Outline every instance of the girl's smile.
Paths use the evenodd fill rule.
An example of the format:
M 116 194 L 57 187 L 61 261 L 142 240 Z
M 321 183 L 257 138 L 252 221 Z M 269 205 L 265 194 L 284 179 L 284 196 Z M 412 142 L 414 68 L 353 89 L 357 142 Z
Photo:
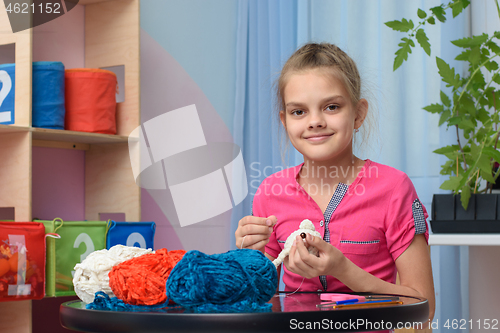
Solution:
M 316 143 L 320 143 L 328 139 L 335 134 L 333 134 L 333 133 L 331 134 L 321 134 L 313 135 L 305 137 L 305 139 L 309 141 L 313 144 Z

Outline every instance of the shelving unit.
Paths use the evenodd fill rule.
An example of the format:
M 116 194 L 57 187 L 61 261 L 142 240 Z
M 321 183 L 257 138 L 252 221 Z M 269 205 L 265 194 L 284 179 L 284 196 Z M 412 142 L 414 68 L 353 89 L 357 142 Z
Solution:
M 32 206 L 32 174 L 37 165 L 32 165 L 33 147 L 45 147 L 83 150 L 85 155 L 85 220 L 99 220 L 99 213 L 125 213 L 126 221 L 141 221 L 140 188 L 135 184 L 128 151 L 128 136 L 140 123 L 140 97 L 139 0 L 80 0 L 78 5 L 69 12 L 54 20 L 43 25 L 16 33 L 11 33 L 10 24 L 3 1 L 0 1 L 0 45 L 14 44 L 16 69 L 15 96 L 15 123 L 11 125 L 0 125 L 0 207 L 14 207 L 16 221 L 31 221 L 33 217 Z M 79 67 L 98 68 L 125 65 L 125 86 L 119 88 L 125 90 L 125 101 L 117 105 L 117 135 L 110 135 L 37 128 L 31 127 L 32 61 L 63 61 L 67 68 Z M 13 333 L 28 333 L 32 332 L 31 301 L 0 302 L 0 332 Z M 83 32 L 72 39 L 68 34 L 72 29 Z M 83 20 L 73 20 L 68 18 L 77 11 Z M 44 54 L 37 52 L 41 45 Z
M 460 246 L 500 246 L 500 234 L 430 234 L 429 237 L 429 245 L 437 245 Z

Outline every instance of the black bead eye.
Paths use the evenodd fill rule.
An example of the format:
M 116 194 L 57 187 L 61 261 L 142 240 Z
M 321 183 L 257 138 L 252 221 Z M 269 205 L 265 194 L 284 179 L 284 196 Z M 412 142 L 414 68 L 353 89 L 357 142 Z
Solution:
M 306 233 L 304 232 L 303 231 L 300 235 L 302 239 L 305 239 L 306 237 Z

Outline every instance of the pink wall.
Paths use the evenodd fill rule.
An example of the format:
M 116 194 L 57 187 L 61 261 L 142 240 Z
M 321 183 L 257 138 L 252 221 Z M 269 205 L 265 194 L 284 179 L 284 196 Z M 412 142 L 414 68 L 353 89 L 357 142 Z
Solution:
M 67 220 L 85 220 L 85 198 L 84 193 L 85 185 L 85 156 L 84 151 L 41 147 L 33 147 L 32 162 L 32 201 L 32 206 L 33 218 L 37 218 L 45 220 L 51 220 L 57 217 Z
M 61 16 L 54 20 L 33 28 L 33 61 L 62 61 L 66 69 L 84 67 L 84 22 L 85 6 L 78 5 L 66 14 Z

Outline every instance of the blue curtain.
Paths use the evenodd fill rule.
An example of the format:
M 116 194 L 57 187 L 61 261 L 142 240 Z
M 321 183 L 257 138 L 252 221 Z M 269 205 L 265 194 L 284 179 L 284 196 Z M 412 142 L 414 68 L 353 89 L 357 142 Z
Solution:
M 240 0 L 238 9 L 236 97 L 233 136 L 243 152 L 249 183 L 250 196 L 233 210 L 232 239 L 240 217 L 251 214 L 251 202 L 257 187 L 264 178 L 286 166 L 296 165 L 301 162 L 301 156 L 293 150 L 288 158 L 282 159 L 277 130 L 278 126 L 273 85 L 282 65 L 297 47 L 309 41 L 334 43 L 347 52 L 357 63 L 363 80 L 364 94 L 370 102 L 371 120 L 362 129 L 363 135 L 370 134 L 368 141 L 356 141 L 355 154 L 400 169 L 410 176 L 422 201 L 431 214 L 432 194 L 441 192 L 439 187 L 443 180 L 439 173 L 440 167 L 444 162 L 432 151 L 453 141 L 453 134 L 442 127 L 438 128 L 438 117 L 423 111 L 422 107 L 439 101 L 439 89 L 443 89 L 435 63 L 435 55 L 451 61 L 458 52 L 448 41 L 469 35 L 467 27 L 468 13 L 447 22 L 428 27 L 428 36 L 434 52 L 430 58 L 421 49 L 415 49 L 405 64 L 396 72 L 392 71 L 394 54 L 403 35 L 388 28 L 382 23 L 404 17 L 418 21 L 417 8 L 427 9 L 440 4 L 440 0 L 415 0 L 409 1 L 387 0 L 291 0 L 260 0 L 254 1 Z M 433 265 L 437 304 L 435 319 L 441 323 L 450 318 L 468 318 L 468 254 L 466 248 L 450 247 L 433 247 L 431 253 Z
M 239 205 L 233 209 L 232 238 L 240 218 L 251 213 L 251 205 L 253 196 L 264 178 L 286 167 L 300 163 L 300 157 L 295 151 L 283 157 L 280 140 L 278 112 L 273 88 L 282 66 L 287 59 L 297 47 L 297 1 L 281 0 L 260 0 L 256 1 L 240 0 L 238 6 L 238 10 L 236 74 L 236 91 L 233 136 L 236 144 L 242 148 L 249 185 L 249 196 Z

